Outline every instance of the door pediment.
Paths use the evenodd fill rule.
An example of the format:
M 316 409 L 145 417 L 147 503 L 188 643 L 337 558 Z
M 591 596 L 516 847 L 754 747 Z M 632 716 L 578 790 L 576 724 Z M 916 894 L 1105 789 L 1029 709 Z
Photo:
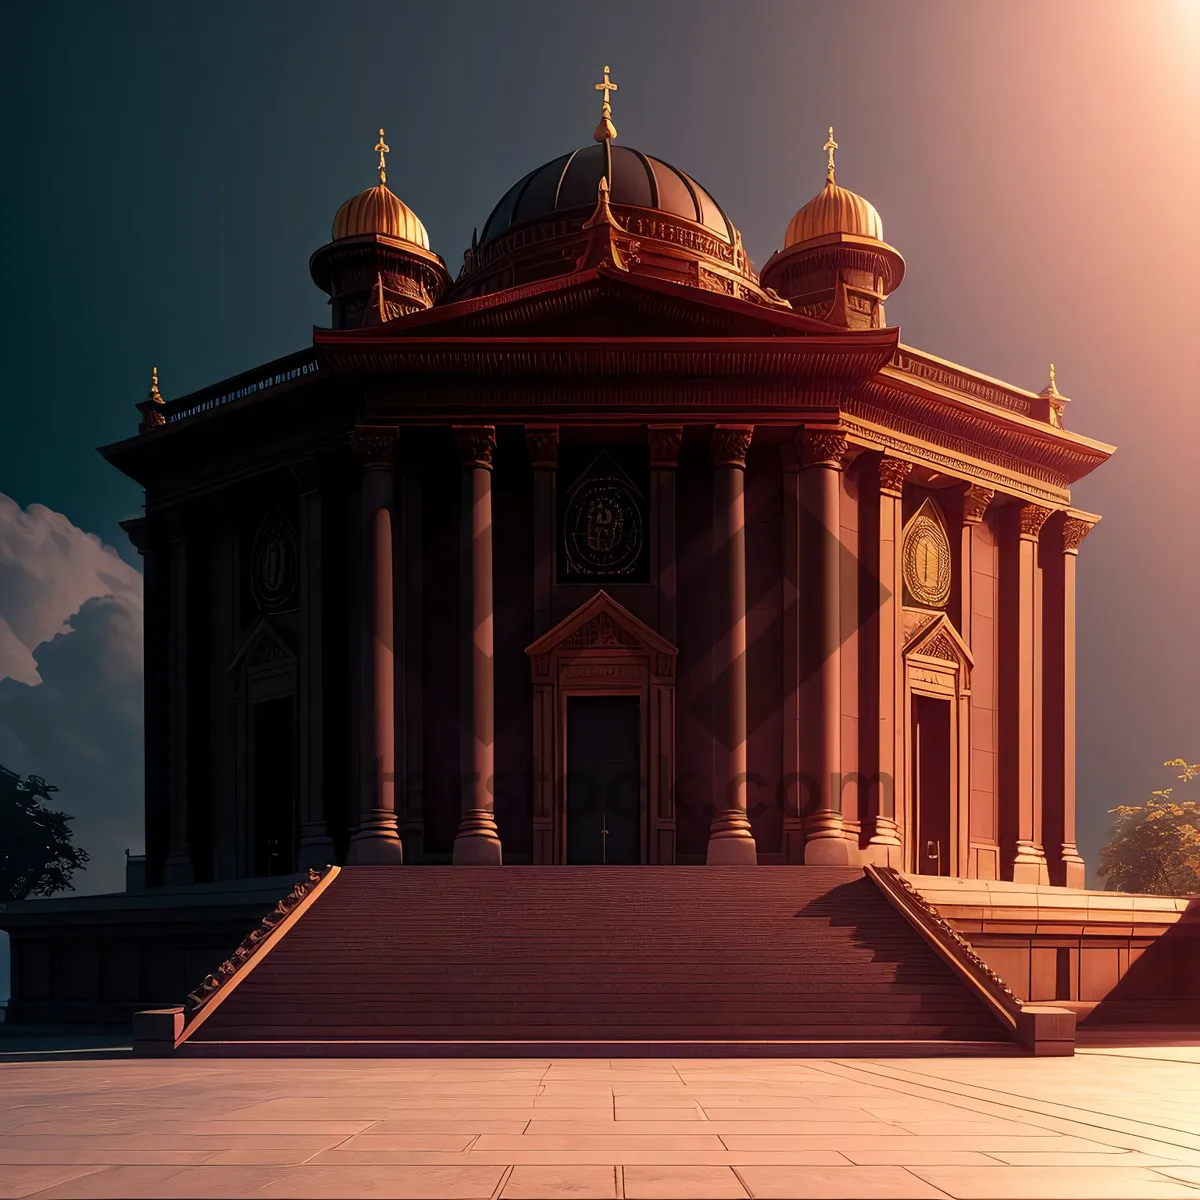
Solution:
M 906 637 L 903 654 L 906 658 L 915 654 L 927 659 L 939 660 L 959 670 L 964 681 L 968 679 L 973 663 L 973 656 L 969 647 L 958 632 L 947 614 L 932 614 L 905 610 Z M 915 619 L 910 626 L 910 617 Z

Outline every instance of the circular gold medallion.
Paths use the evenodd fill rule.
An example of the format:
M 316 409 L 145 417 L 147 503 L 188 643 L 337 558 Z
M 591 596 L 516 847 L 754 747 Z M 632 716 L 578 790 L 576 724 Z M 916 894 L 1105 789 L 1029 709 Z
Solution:
M 951 562 L 949 542 L 941 523 L 929 513 L 920 512 L 912 521 L 906 533 L 903 549 L 904 582 L 912 598 L 919 604 L 931 607 L 943 607 L 949 599 L 951 587 Z

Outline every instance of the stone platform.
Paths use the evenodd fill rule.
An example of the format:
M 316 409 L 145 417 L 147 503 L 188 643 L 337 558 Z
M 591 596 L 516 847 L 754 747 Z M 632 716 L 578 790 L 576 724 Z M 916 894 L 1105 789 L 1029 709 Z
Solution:
M 599 1197 L 634 1200 L 887 1197 L 891 1200 L 1074 1200 L 1200 1196 L 1200 1037 L 1173 1047 L 1081 1047 L 1074 1058 L 732 1060 L 728 1059 L 297 1061 L 142 1060 L 108 1045 L 90 1059 L 9 1038 L 0 1047 L 0 1197 L 51 1200 L 92 1197 L 351 1197 L 517 1200 Z

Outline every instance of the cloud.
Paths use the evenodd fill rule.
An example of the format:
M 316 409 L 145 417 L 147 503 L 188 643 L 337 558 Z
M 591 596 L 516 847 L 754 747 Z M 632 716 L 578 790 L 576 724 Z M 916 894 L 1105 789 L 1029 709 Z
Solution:
M 0 762 L 11 770 L 41 775 L 58 787 L 54 806 L 73 816 L 74 840 L 92 856 L 87 871 L 76 876 L 75 891 L 85 894 L 124 889 L 124 849 L 140 852 L 143 837 L 142 616 L 142 577 L 109 547 L 44 506 L 31 505 L 26 512 L 0 494 Z

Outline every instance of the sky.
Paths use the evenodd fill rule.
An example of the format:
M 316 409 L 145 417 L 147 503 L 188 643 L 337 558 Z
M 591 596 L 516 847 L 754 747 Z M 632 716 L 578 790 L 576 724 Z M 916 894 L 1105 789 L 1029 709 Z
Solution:
M 618 139 L 687 170 L 720 200 L 760 267 L 781 242 L 790 216 L 823 185 L 827 126 L 835 125 L 839 183 L 871 199 L 908 268 L 887 312 L 906 343 L 1037 391 L 1054 360 L 1070 428 L 1118 446 L 1116 457 L 1073 491 L 1076 505 L 1104 516 L 1079 553 L 1079 842 L 1093 867 L 1111 809 L 1171 782 L 1166 758 L 1200 759 L 1197 520 L 1200 350 L 1193 314 L 1200 241 L 1200 0 L 786 3 L 644 0 L 634 3 L 280 3 L 182 4 L 9 2 L 0 11 L 0 100 L 7 115 L 1 211 L 7 286 L 0 290 L 5 370 L 0 412 L 0 634 L 0 740 L 0 763 L 60 779 L 61 805 L 104 853 L 79 891 L 103 890 L 121 866 L 113 847 L 138 835 L 140 707 L 86 703 L 104 680 L 123 690 L 141 667 L 129 642 L 141 609 L 136 579 L 118 570 L 138 559 L 116 523 L 139 512 L 140 494 L 94 451 L 133 432 L 154 363 L 168 399 L 308 345 L 329 311 L 306 268 L 342 200 L 373 183 L 377 129 L 387 129 L 389 185 L 418 213 L 451 270 L 503 191 L 533 166 L 590 141 L 603 65 L 611 65 Z

